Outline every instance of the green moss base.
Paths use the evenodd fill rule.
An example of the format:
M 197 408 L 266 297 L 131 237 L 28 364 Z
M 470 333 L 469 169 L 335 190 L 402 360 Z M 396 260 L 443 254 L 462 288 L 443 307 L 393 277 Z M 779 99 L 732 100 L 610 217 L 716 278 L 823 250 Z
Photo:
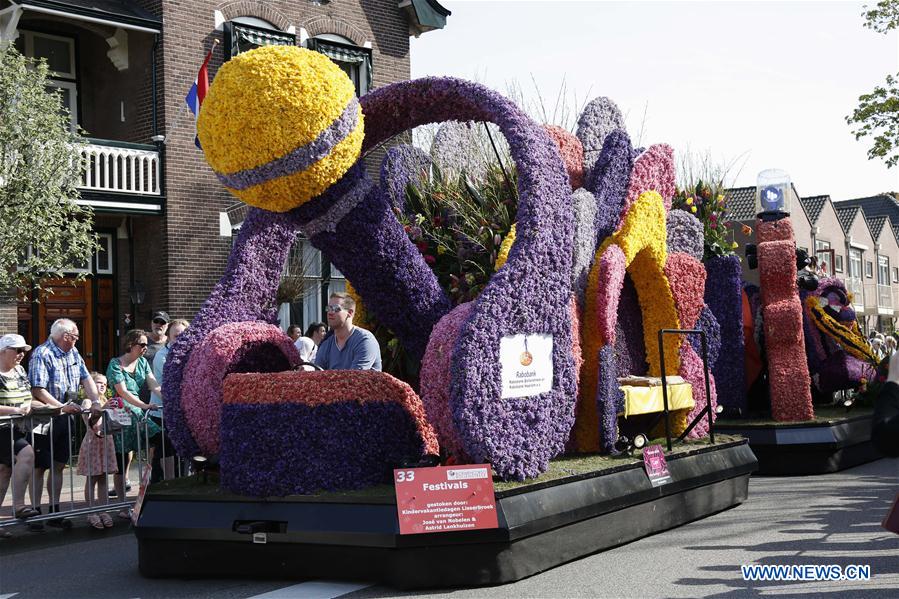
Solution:
M 568 478 L 573 480 L 601 475 L 622 469 L 631 468 L 642 462 L 642 451 L 636 450 L 630 455 L 612 456 L 594 454 L 563 456 L 551 461 L 548 470 L 536 478 L 519 481 L 504 481 L 494 478 L 494 488 L 498 497 L 553 484 Z M 224 501 L 244 501 L 251 498 L 234 494 L 220 488 L 218 473 L 209 471 L 205 484 L 199 474 L 153 484 L 150 491 L 154 498 L 164 499 L 168 496 L 186 499 L 208 500 L 213 498 Z M 297 495 L 263 499 L 267 501 L 368 502 L 395 502 L 394 486 L 380 485 L 353 491 L 320 493 L 311 495 Z M 723 445 L 743 442 L 740 437 L 725 435 L 716 435 L 716 442 L 713 446 L 707 439 L 691 440 L 675 445 L 667 457 L 689 454 Z M 665 446 L 665 438 L 651 440 L 650 443 Z

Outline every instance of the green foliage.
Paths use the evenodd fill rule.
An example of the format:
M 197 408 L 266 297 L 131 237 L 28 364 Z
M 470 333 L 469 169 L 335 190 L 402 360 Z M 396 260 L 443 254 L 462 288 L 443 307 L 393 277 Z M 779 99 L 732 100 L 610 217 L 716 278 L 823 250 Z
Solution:
M 10 43 L 5 50 L 0 50 L 0 291 L 18 287 L 40 287 L 43 280 L 62 276 L 63 272 L 89 262 L 97 246 L 96 238 L 92 231 L 92 211 L 77 205 L 81 138 L 70 131 L 68 115 L 60 109 L 59 94 L 48 92 L 47 64 L 22 57 Z
M 859 97 L 859 105 L 846 120 L 849 125 L 855 127 L 852 132 L 857 140 L 863 137 L 871 137 L 873 142 L 868 151 L 868 159 L 880 158 L 884 160 L 889 168 L 899 163 L 899 72 L 895 76 L 888 74 L 886 78 L 886 84 L 875 87 L 873 91 Z M 899 0 L 882 0 L 873 8 L 866 6 L 862 15 L 865 20 L 864 26 L 880 33 L 886 33 L 899 27 Z
M 677 189 L 672 200 L 672 207 L 686 211 L 697 217 L 704 226 L 704 250 L 703 261 L 716 256 L 728 256 L 734 254 L 738 244 L 733 239 L 732 222 L 726 220 L 726 206 L 724 192 L 724 187 L 720 183 L 711 185 L 700 179 L 688 189 Z
M 418 187 L 410 184 L 406 190 L 406 202 L 403 210 L 395 211 L 410 240 L 416 245 L 454 305 L 473 300 L 479 295 L 495 271 L 495 264 L 500 245 L 515 221 L 518 200 L 516 171 L 512 169 L 507 180 L 498 164 L 489 165 L 483 180 L 473 182 L 464 177 L 448 179 L 434 166 L 432 180 Z M 417 386 L 418 365 L 410 360 L 400 342 L 387 327 L 375 322 L 371 314 L 365 313 L 366 326 L 373 332 L 382 348 L 382 367 L 384 371 Z
M 474 300 L 495 272 L 494 266 L 500 246 L 515 220 L 517 205 L 517 185 L 514 169 L 508 182 L 498 165 L 491 164 L 483 180 L 474 183 L 463 176 L 456 180 L 446 180 L 436 167 L 433 180 L 419 188 L 410 185 L 407 189 L 405 209 L 397 215 L 411 241 L 416 245 L 455 305 Z
M 880 0 L 873 9 L 865 5 L 865 12 L 861 13 L 865 21 L 865 27 L 881 33 L 885 33 L 895 28 L 899 27 L 899 2 L 896 0 Z
M 671 206 L 689 212 L 698 218 L 704 227 L 704 261 L 716 256 L 734 255 L 737 246 L 734 240 L 732 228 L 736 223 L 729 221 L 726 208 L 726 190 L 742 170 L 741 157 L 725 162 L 714 159 L 709 151 L 704 152 L 693 152 L 688 148 L 678 153 L 677 188 Z
M 848 124 L 857 126 L 853 132 L 857 140 L 870 135 L 873 139 L 873 145 L 868 151 L 868 159 L 880 158 L 884 159 L 888 167 L 895 166 L 899 160 L 899 72 L 896 76 L 887 75 L 886 84 L 875 87 L 872 92 L 859 97 L 859 105 L 846 120 Z

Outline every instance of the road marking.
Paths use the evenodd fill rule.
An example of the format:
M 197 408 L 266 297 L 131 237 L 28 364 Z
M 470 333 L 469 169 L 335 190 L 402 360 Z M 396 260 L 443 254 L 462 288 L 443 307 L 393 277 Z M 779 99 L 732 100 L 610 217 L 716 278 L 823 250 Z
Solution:
M 329 581 L 309 581 L 251 597 L 246 599 L 331 599 L 372 586 L 368 583 L 348 583 Z M 1 595 L 0 599 L 5 599 Z
M 17 591 L 16 593 L 6 594 L 0 595 L 0 599 L 9 599 L 13 597 L 18 594 Z

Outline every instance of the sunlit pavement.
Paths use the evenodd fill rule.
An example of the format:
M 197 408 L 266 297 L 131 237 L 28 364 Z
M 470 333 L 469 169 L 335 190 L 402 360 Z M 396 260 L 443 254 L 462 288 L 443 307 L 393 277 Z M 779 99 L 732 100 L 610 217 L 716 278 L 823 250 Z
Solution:
M 17 547 L 14 541 L 0 541 L 0 599 L 42 597 L 93 597 L 116 598 L 187 597 L 248 598 L 331 597 L 360 598 L 400 596 L 443 597 L 745 597 L 777 596 L 899 597 L 899 536 L 884 531 L 879 525 L 899 487 L 899 460 L 881 460 L 840 473 L 820 476 L 750 479 L 750 496 L 745 504 L 702 520 L 555 568 L 516 583 L 494 587 L 403 593 L 383 586 L 327 581 L 253 581 L 251 572 L 234 574 L 248 577 L 226 580 L 147 580 L 137 572 L 137 543 L 132 534 L 109 536 L 102 532 L 65 543 L 54 542 L 41 547 Z M 742 579 L 740 565 L 817 564 L 870 565 L 871 579 L 867 581 L 746 582 Z

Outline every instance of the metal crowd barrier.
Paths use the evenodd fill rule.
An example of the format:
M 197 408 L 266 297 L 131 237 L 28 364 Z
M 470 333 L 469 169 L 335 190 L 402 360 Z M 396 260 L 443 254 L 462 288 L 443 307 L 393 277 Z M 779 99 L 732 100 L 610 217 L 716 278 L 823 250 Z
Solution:
M 103 472 L 92 473 L 92 459 L 87 460 L 87 475 L 77 475 L 77 452 L 73 446 L 77 442 L 80 449 L 81 439 L 73 439 L 73 428 L 80 430 L 78 426 L 73 427 L 74 419 L 93 414 L 89 409 L 66 417 L 67 437 L 69 445 L 68 460 L 61 475 L 68 478 L 68 500 L 64 503 L 65 486 L 60 492 L 57 511 L 50 513 L 50 507 L 53 503 L 52 494 L 41 492 L 41 507 L 35 503 L 35 484 L 44 486 L 44 480 L 36 481 L 37 457 L 33 460 L 31 474 L 28 480 L 26 507 L 41 508 L 41 514 L 24 519 L 15 518 L 16 479 L 14 470 L 18 461 L 15 453 L 16 429 L 23 433 L 30 446 L 35 449 L 35 437 L 44 433 L 35 432 L 37 427 L 44 427 L 48 438 L 51 465 L 46 474 L 51 489 L 55 489 L 57 473 L 54 456 L 59 450 L 54 445 L 54 428 L 57 416 L 61 415 L 61 409 L 39 409 L 27 415 L 0 416 L 0 431 L 8 429 L 8 436 L 0 435 L 0 443 L 8 443 L 12 465 L 9 469 L 9 486 L 0 506 L 0 529 L 18 524 L 81 516 L 101 512 L 131 510 L 134 501 L 127 498 L 128 472 L 122 472 L 122 462 L 118 463 L 118 469 L 123 477 L 122 487 L 124 497 L 111 497 L 110 479 L 116 475 L 108 472 L 110 464 L 116 460 L 115 452 L 111 455 L 104 437 L 118 435 L 123 448 L 127 426 L 116 432 L 108 433 L 110 416 L 107 405 L 102 412 L 104 435 L 95 441 L 103 444 Z M 137 438 L 137 450 L 134 457 L 138 472 L 137 486 L 144 480 L 145 469 L 152 468 L 150 447 L 158 445 L 161 451 L 160 462 L 164 479 L 170 478 L 166 457 L 175 457 L 171 477 L 180 477 L 188 471 L 185 461 L 176 456 L 166 455 L 165 421 L 162 406 L 144 413 L 134 422 L 135 414 L 129 411 Z M 107 492 L 105 501 L 100 500 L 91 476 L 104 476 Z M 161 429 L 158 443 L 149 434 L 149 419 L 151 415 L 157 420 Z M 84 501 L 77 501 L 75 495 L 76 477 L 84 480 Z M 94 434 L 89 424 L 85 423 L 85 434 Z M 6 497 L 11 499 L 6 507 Z M 125 462 L 131 464 L 126 455 Z

